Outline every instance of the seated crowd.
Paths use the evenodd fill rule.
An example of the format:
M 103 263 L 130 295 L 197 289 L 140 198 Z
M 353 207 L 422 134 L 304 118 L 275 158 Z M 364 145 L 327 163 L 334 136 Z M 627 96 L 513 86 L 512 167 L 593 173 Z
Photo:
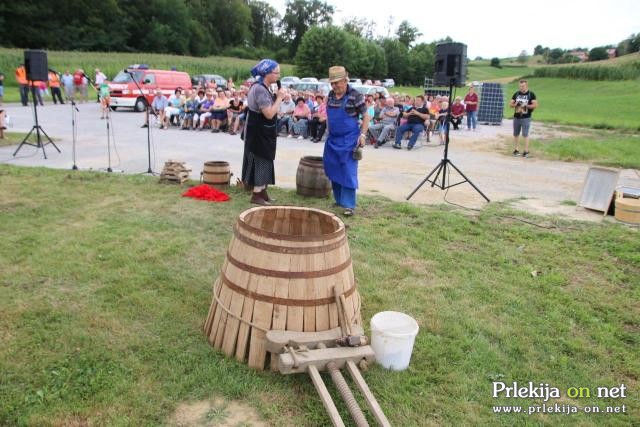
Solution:
M 385 99 L 381 94 L 366 95 L 366 102 L 371 120 L 368 130 L 368 140 L 376 149 L 383 145 L 390 139 L 394 139 L 393 148 L 399 149 L 403 138 L 408 135 L 408 151 L 414 147 L 420 135 L 424 134 L 428 142 L 434 133 L 439 134 L 440 145 L 445 143 L 445 134 L 448 127 L 447 117 L 451 108 L 450 121 L 454 130 L 458 130 L 462 123 L 464 116 L 467 115 L 467 127 L 475 129 L 474 113 L 478 103 L 463 103 L 461 97 L 456 97 L 453 104 L 449 105 L 449 98 L 445 96 L 412 96 L 395 94 Z M 232 135 L 239 133 L 244 122 L 247 112 L 246 104 L 248 88 L 230 89 L 196 87 L 192 90 L 179 88 L 167 99 L 161 91 L 157 92 L 151 106 L 152 111 L 158 116 L 159 127 L 165 129 L 173 125 L 185 130 L 199 130 L 210 129 L 212 133 L 227 132 Z M 281 135 L 301 140 L 308 139 L 315 143 L 320 142 L 325 134 L 327 122 L 326 97 L 319 93 L 303 92 L 290 89 L 280 105 L 277 115 L 277 132 Z

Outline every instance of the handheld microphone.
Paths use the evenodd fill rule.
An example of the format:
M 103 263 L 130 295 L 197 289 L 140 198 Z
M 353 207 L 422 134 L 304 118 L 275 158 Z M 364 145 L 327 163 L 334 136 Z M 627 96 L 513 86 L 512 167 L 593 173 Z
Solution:
M 282 88 L 281 81 L 279 80 L 277 80 L 276 83 L 278 90 Z

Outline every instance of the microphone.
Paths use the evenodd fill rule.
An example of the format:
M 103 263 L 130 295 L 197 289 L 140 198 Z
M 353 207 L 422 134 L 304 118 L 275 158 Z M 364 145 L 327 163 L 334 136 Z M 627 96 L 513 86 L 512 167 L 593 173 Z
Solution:
M 279 80 L 277 80 L 276 83 L 278 90 L 282 88 L 281 81 Z

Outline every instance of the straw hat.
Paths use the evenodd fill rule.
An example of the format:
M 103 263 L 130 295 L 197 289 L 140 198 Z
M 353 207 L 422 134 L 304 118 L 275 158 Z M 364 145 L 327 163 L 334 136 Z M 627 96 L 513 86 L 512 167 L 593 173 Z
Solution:
M 345 68 L 342 66 L 333 66 L 329 68 L 329 81 L 330 83 L 339 81 L 344 80 L 348 78 L 348 75 Z

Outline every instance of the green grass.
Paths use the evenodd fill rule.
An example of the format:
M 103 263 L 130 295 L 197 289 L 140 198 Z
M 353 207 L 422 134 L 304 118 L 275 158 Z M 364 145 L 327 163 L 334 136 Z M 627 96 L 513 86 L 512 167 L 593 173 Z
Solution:
M 24 138 L 27 134 L 26 132 L 22 133 L 18 132 L 9 132 L 5 131 L 4 135 L 4 139 L 0 139 L 0 146 L 6 146 L 19 144 Z
M 500 68 L 492 67 L 489 65 L 477 65 L 471 62 L 468 67 L 467 81 L 479 81 L 483 82 L 498 81 L 503 83 L 507 81 L 515 80 L 523 76 L 529 75 L 533 73 L 534 68 L 524 65 L 505 65 Z
M 549 140 L 532 140 L 532 148 L 537 152 L 542 152 L 545 158 L 556 160 L 590 162 L 598 165 L 625 168 L 640 169 L 640 135 L 616 134 L 600 132 L 593 135 L 589 135 L 574 137 Z
M 0 166 L 0 356 L 0 425 L 164 425 L 179 404 L 221 396 L 254 405 L 268 423 L 284 425 L 328 425 L 328 419 L 308 377 L 256 372 L 212 350 L 200 330 L 211 300 L 211 287 L 220 270 L 238 213 L 249 207 L 247 195 L 233 188 L 230 203 L 208 203 L 179 197 L 184 188 L 157 184 L 157 178 Z M 640 424 L 640 401 L 638 396 L 640 309 L 640 240 L 637 229 L 614 224 L 589 224 L 534 217 L 494 203 L 479 213 L 470 214 L 445 207 L 421 207 L 377 197 L 359 197 L 359 215 L 346 221 L 355 276 L 363 299 L 365 325 L 376 311 L 399 310 L 413 316 L 421 326 L 409 370 L 393 373 L 374 366 L 363 374 L 393 425 L 544 425 L 622 426 Z M 541 404 L 540 399 L 492 399 L 492 380 L 544 383 L 560 388 L 563 397 L 550 403 L 581 405 L 626 405 L 626 415 L 493 415 L 491 406 Z M 566 398 L 567 387 L 619 386 L 622 382 L 630 390 L 626 399 Z M 272 190 L 281 203 L 330 208 L 330 200 L 301 199 L 294 191 Z M 539 228 L 512 218 L 521 218 L 555 228 Z
M 639 102 L 637 94 L 640 93 L 640 80 L 632 81 L 608 81 L 604 82 L 547 78 L 529 78 L 529 89 L 535 93 L 541 106 L 533 114 L 533 119 L 547 122 L 583 126 L 595 128 L 633 130 L 640 130 L 640 121 L 638 117 L 638 108 Z M 505 87 L 505 117 L 513 117 L 513 110 L 508 107 L 508 101 L 517 89 L 517 82 L 512 82 Z

